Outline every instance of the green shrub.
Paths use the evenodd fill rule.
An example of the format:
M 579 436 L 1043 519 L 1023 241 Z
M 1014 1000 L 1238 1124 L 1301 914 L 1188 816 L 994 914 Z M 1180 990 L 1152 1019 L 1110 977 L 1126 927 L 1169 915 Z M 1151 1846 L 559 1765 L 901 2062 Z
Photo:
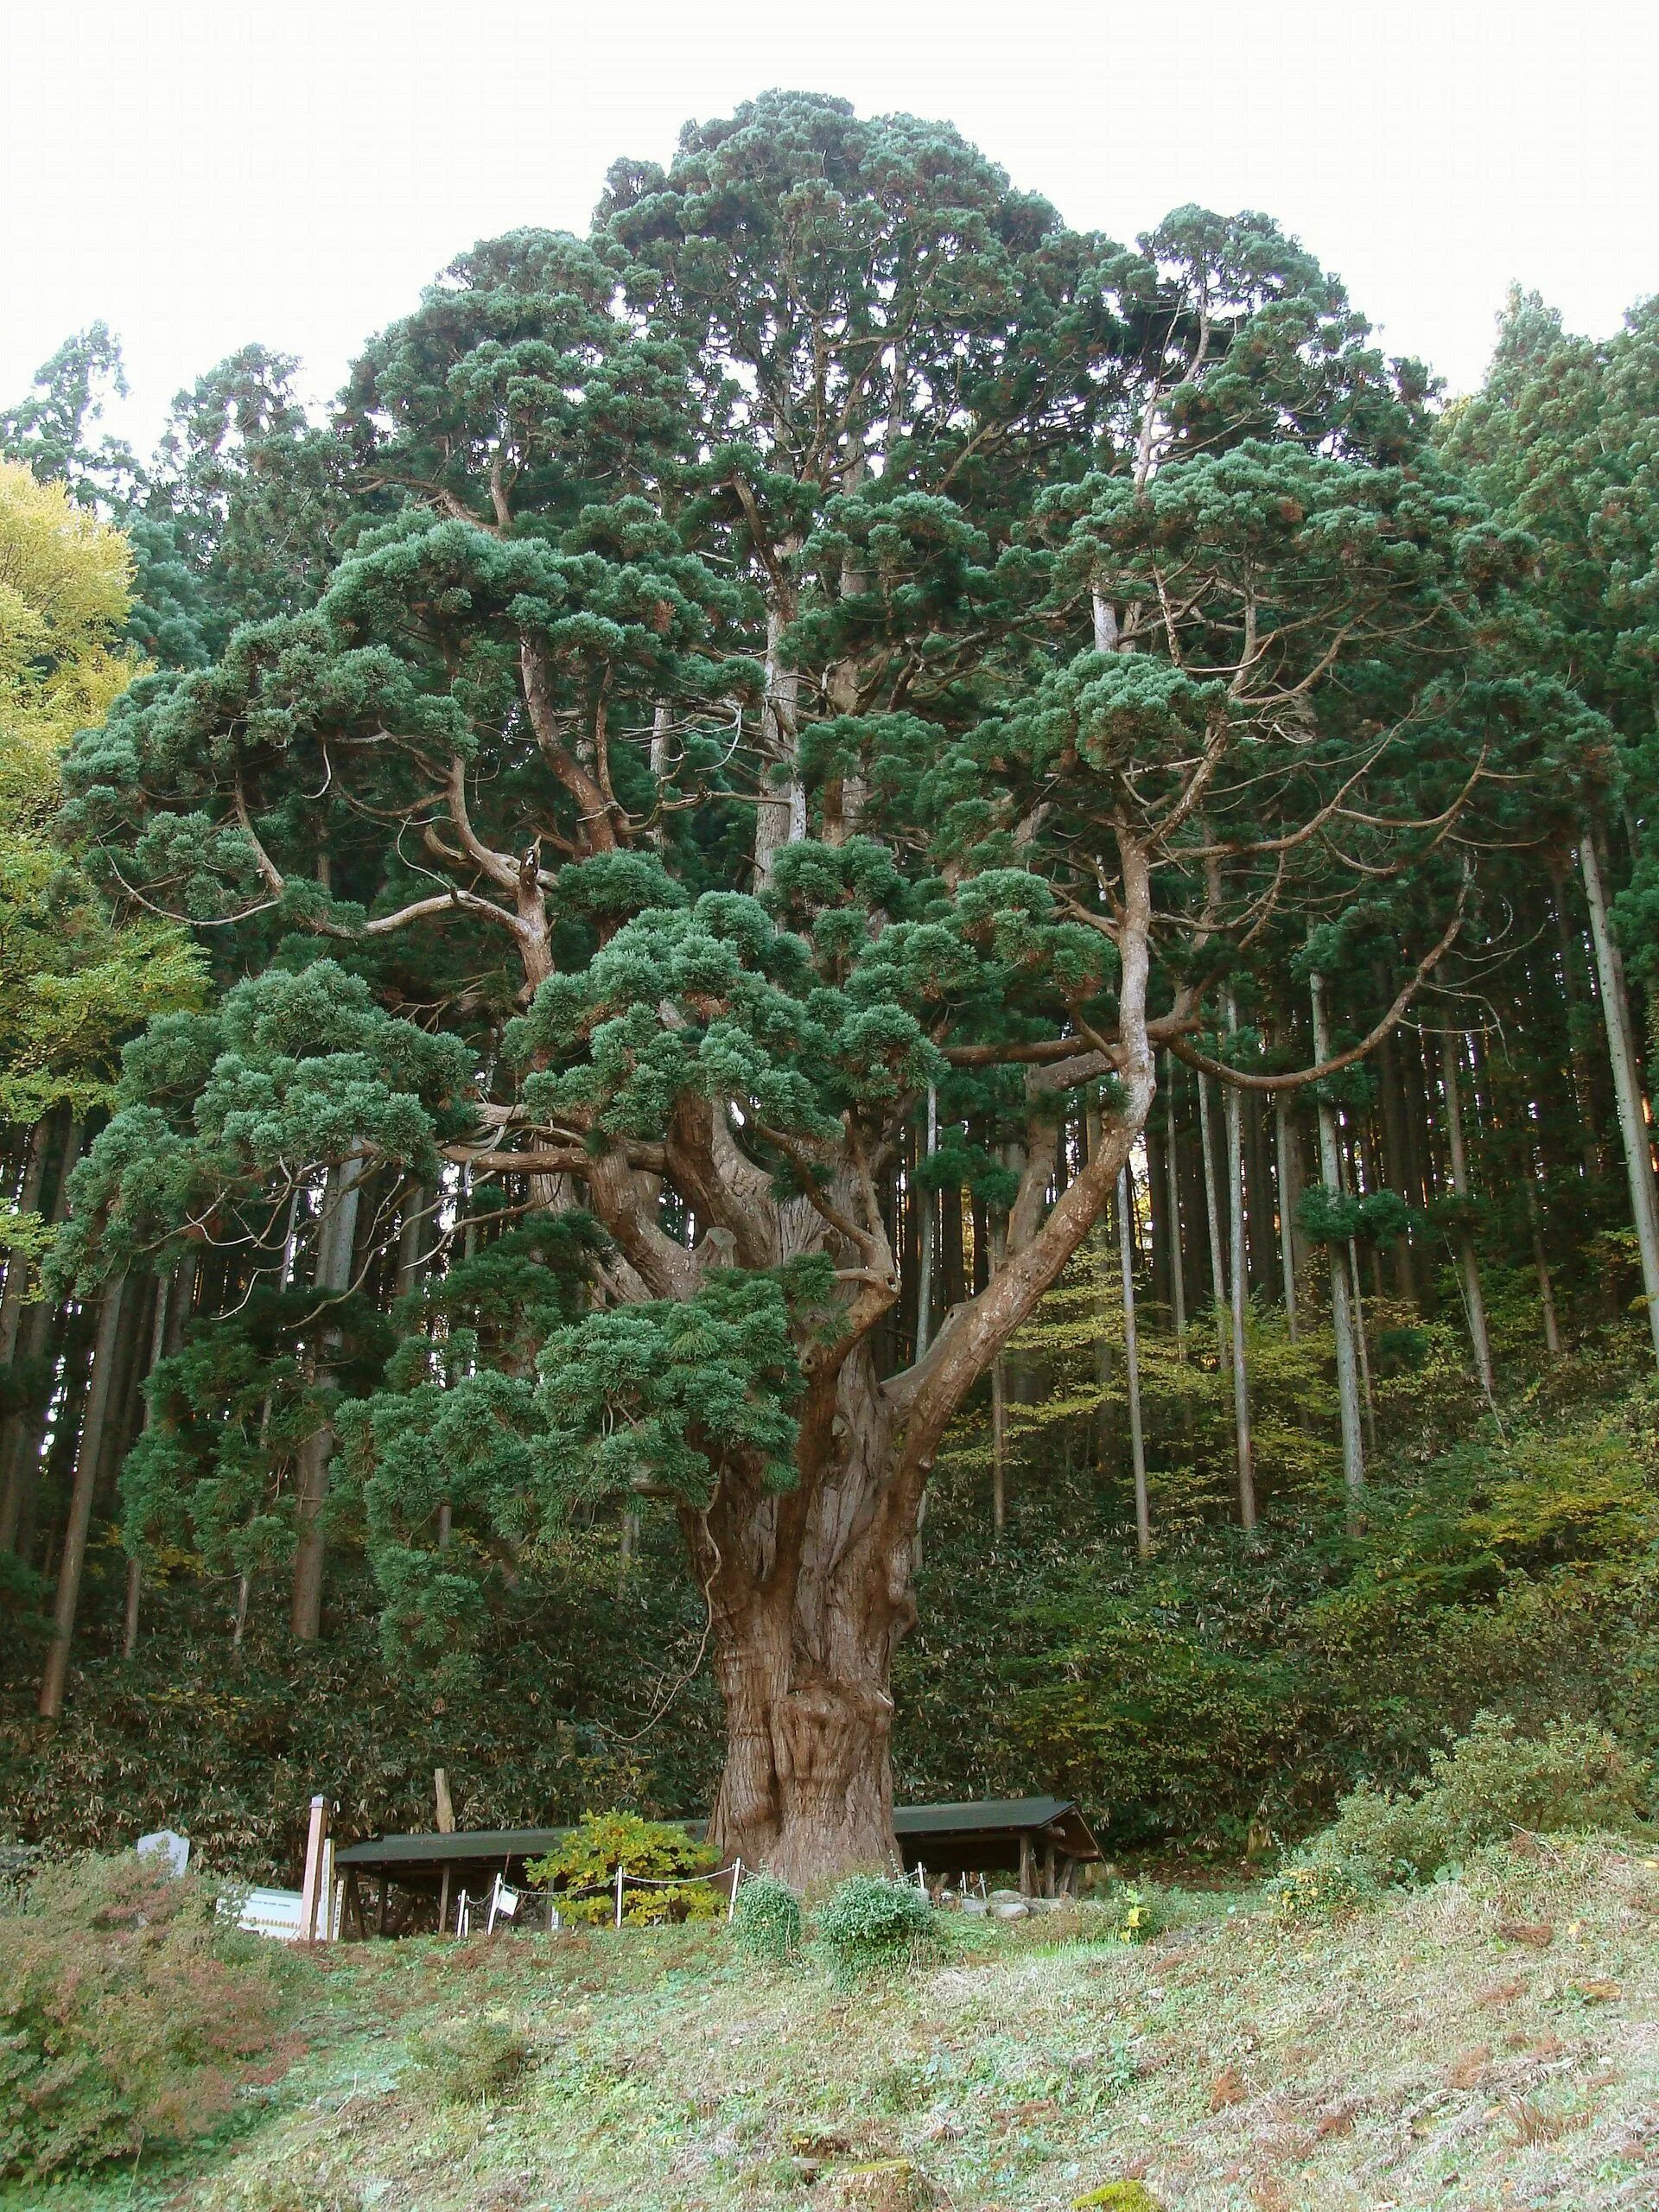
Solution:
M 1516 1829 L 1540 1833 L 1640 1827 L 1653 1777 L 1647 1763 L 1631 1758 L 1607 1732 L 1586 1723 L 1558 1723 L 1536 1737 L 1522 1736 L 1510 1719 L 1481 1713 L 1466 1736 L 1430 1756 L 1430 1773 L 1408 1793 L 1396 1794 L 1363 1784 L 1341 1802 L 1337 1820 L 1309 1842 L 1268 1887 L 1279 1910 L 1287 1914 L 1345 1910 L 1369 1902 L 1388 1886 L 1426 1882 L 1484 1845 L 1506 1841 Z
M 219 2122 L 242 2088 L 277 2079 L 302 2047 L 285 2029 L 288 1989 L 307 1969 L 268 1941 L 238 1932 L 219 1914 L 216 1897 L 198 1875 L 174 1880 L 156 1859 L 86 1855 L 38 1872 L 21 1895 L 0 1906 L 0 2177 L 38 2178 L 134 2155 L 141 2145 L 176 2145 Z
M 852 1980 L 874 1973 L 899 1969 L 938 1954 L 944 1945 L 942 1919 L 925 1896 L 908 1883 L 857 1874 L 840 1884 L 817 1911 L 813 1923 L 813 1944 L 838 1980 Z
M 753 1959 L 784 1964 L 794 1957 L 801 1946 L 803 1918 L 799 1899 L 791 1887 L 774 1876 L 763 1872 L 751 1876 L 740 1885 L 730 1922 L 730 1936 L 736 1947 Z
M 1159 1932 L 1163 1924 L 1163 1916 L 1155 1893 L 1140 1885 L 1127 1884 L 1117 1885 L 1106 1902 L 1111 1916 L 1111 1934 L 1116 1940 L 1129 1944 L 1144 1942 Z
M 623 1811 L 588 1815 L 554 1853 L 527 1863 L 531 1880 L 569 1892 L 603 1891 L 586 1897 L 559 1897 L 559 1910 L 566 1922 L 601 1925 L 614 1915 L 614 1879 L 620 1866 L 629 1875 L 657 1878 L 691 1875 L 714 1868 L 717 1856 L 707 1846 L 693 1842 L 682 1828 Z M 718 1918 L 724 1906 L 721 1892 L 702 1885 L 625 1891 L 624 1920 L 633 1925 Z
M 411 2086 L 450 2105 L 473 2105 L 498 2102 L 512 2094 L 532 2060 L 534 2045 L 503 2012 L 490 2012 L 454 2018 L 417 2031 L 409 2040 L 413 2063 L 408 2078 Z

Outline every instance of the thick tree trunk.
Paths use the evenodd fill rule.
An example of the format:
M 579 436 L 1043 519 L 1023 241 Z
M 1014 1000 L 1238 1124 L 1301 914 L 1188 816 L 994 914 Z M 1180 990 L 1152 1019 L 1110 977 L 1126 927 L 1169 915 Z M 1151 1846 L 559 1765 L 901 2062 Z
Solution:
M 836 1378 L 831 1410 L 809 1408 L 804 1425 L 801 1484 L 793 1492 L 769 1497 L 729 1472 L 707 1511 L 682 1513 L 687 1541 L 711 1610 L 715 1671 L 728 1715 L 728 1758 L 713 1810 L 710 1836 L 722 1856 L 766 1867 L 797 1885 L 828 1870 L 884 1867 L 893 1857 L 890 1675 L 893 1650 L 915 1615 L 910 1590 L 914 1516 L 894 1520 L 882 1510 L 894 1440 L 893 1421 L 867 1344 L 855 1347 Z
M 928 1478 L 948 1425 L 1094 1227 L 1151 1109 L 1156 1086 L 1146 1024 L 1152 879 L 1146 853 L 1120 834 L 1123 898 L 1116 931 L 1121 964 L 1118 1041 L 1109 1058 L 1092 1048 L 1027 1075 L 1027 1155 L 1004 1244 L 986 1289 L 946 1317 L 924 1354 L 906 1372 L 882 1379 L 874 1351 L 880 1317 L 898 1298 L 891 1245 L 877 1222 L 876 1184 L 867 1168 L 849 1192 L 865 1226 L 826 1189 L 823 1208 L 842 1245 L 865 1254 L 843 1337 L 807 1352 L 793 1487 L 769 1491 L 756 1469 L 725 1461 L 706 1503 L 682 1501 L 679 1521 L 707 1606 L 715 1671 L 726 1707 L 728 1753 L 710 1820 L 710 1840 L 721 1855 L 769 1866 L 792 1884 L 894 1861 L 890 1754 L 893 1654 L 914 1618 L 915 1545 Z M 654 1241 L 637 1213 L 643 1193 L 599 1155 L 586 1172 L 595 1213 L 665 1289 L 685 1280 L 686 1254 L 659 1235 Z M 1122 1090 L 1110 1130 L 1048 1208 L 1058 1139 L 1052 1103 L 1110 1069 Z M 761 1173 L 725 1183 L 733 1205 Z

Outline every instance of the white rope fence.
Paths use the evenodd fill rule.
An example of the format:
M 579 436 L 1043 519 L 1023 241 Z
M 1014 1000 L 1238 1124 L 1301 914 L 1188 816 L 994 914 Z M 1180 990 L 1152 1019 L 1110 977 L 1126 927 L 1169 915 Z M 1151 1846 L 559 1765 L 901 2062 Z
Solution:
M 670 1889 L 690 1886 L 712 1886 L 730 1878 L 727 1919 L 734 1913 L 738 1891 L 746 1872 L 741 1856 L 728 1865 L 702 1873 L 662 1877 L 631 1873 L 620 1864 L 612 1881 L 548 1893 L 548 1934 L 557 1932 L 564 1924 L 558 1905 L 601 1895 L 613 1898 L 613 1925 L 619 1931 L 623 1926 L 626 1889 Z M 488 1902 L 486 1933 L 492 1933 L 499 1919 L 516 1919 L 524 1893 L 511 1889 L 499 1872 L 495 1875 Z M 471 1901 L 463 1889 L 457 1907 L 455 1931 L 457 1941 L 467 1936 L 471 1929 Z

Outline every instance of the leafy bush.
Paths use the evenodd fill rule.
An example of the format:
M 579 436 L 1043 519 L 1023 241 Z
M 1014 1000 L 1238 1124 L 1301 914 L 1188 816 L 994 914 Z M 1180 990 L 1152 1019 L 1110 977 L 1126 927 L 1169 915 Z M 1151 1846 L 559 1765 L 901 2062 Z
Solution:
M 907 1883 L 856 1874 L 837 1885 L 817 1913 L 813 1927 L 813 1945 L 839 1981 L 853 1980 L 870 1974 L 900 1969 L 942 1950 L 944 1940 L 942 1919 L 925 1895 Z
M 175 1879 L 154 1859 L 87 1856 L 41 1871 L 20 1896 L 0 1905 L 0 2177 L 37 2178 L 135 2154 L 140 2145 L 175 2145 L 213 2126 L 229 2110 L 239 2088 L 280 2077 L 302 2046 L 283 2027 L 288 1986 L 307 1970 L 271 1942 L 238 1932 L 219 1916 L 215 1896 L 197 1875 Z
M 1483 1713 L 1464 1738 L 1430 1756 L 1430 1773 L 1409 1792 L 1398 1795 L 1363 1784 L 1341 1802 L 1337 1820 L 1312 1840 L 1269 1887 L 1277 1906 L 1287 1914 L 1347 1909 L 1365 1903 L 1389 1885 L 1425 1882 L 1481 1846 L 1506 1840 L 1516 1829 L 1541 1833 L 1639 1827 L 1653 1776 L 1646 1762 L 1632 1758 L 1607 1732 L 1585 1723 L 1557 1723 L 1536 1738 L 1520 1735 L 1512 1719 Z
M 504 2012 L 491 2012 L 454 2019 L 417 2031 L 409 2041 L 413 2063 L 409 2078 L 412 2086 L 450 2104 L 472 2105 L 500 2101 L 516 2088 L 533 2056 L 533 2045 Z
M 1107 1902 L 1112 1918 L 1111 1934 L 1117 1941 L 1130 1944 L 1146 1942 L 1160 1930 L 1164 1921 L 1155 1894 L 1136 1885 L 1123 1884 L 1114 1890 Z
M 801 1945 L 803 1918 L 799 1900 L 791 1885 L 764 1872 L 748 1878 L 739 1888 L 730 1924 L 731 1938 L 739 1948 L 753 1959 L 784 1963 L 793 1958 Z
M 559 1909 L 566 1922 L 601 1924 L 613 1915 L 614 1882 L 619 1866 L 628 1875 L 658 1878 L 691 1875 L 714 1868 L 717 1857 L 706 1846 L 693 1842 L 680 1827 L 616 1810 L 601 1815 L 587 1814 L 556 1851 L 527 1864 L 531 1880 L 560 1889 Z M 634 1925 L 718 1917 L 723 1907 L 719 1892 L 702 1885 L 625 1891 L 624 1920 Z

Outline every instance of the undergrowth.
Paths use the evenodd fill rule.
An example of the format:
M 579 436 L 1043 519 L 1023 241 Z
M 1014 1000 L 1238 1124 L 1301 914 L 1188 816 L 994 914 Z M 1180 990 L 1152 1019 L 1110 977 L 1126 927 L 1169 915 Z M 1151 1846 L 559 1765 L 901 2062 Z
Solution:
M 221 2123 L 241 2091 L 279 2079 L 302 2048 L 290 2026 L 295 1991 L 306 1969 L 272 1944 L 238 1932 L 217 1910 L 215 1891 L 194 1876 L 174 1879 L 153 1859 L 130 1853 L 48 1866 L 0 1906 L 0 2177 L 41 2179 L 181 2144 Z

